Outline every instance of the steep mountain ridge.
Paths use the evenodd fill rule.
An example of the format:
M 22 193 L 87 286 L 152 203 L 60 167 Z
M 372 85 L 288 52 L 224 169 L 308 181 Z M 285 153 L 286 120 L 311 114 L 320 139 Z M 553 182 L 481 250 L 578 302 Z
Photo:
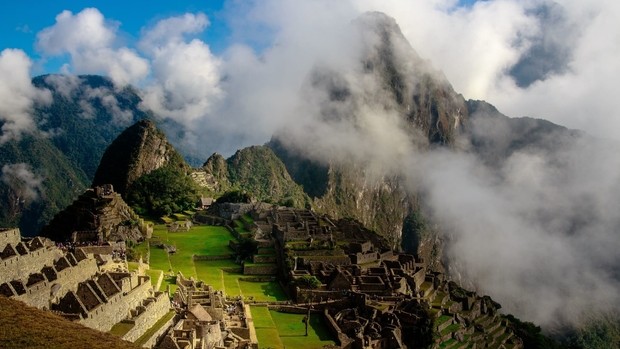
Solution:
M 309 205 L 309 199 L 300 186 L 294 182 L 283 163 L 269 147 L 263 146 L 252 146 L 237 151 L 234 155 L 227 159 L 218 154 L 213 154 L 205 163 L 196 176 L 204 178 L 202 185 L 220 195 L 229 190 L 241 190 L 249 193 L 258 200 L 272 202 L 295 207 L 304 207 Z
M 57 148 L 53 145 L 49 139 L 32 136 L 24 136 L 20 141 L 11 140 L 0 147 L 0 226 L 10 227 L 18 226 L 26 235 L 35 235 L 39 229 L 59 211 L 71 203 L 74 198 L 88 186 L 88 179 L 84 172 L 78 168 Z
M 420 58 L 404 37 L 394 19 L 382 13 L 366 13 L 352 23 L 359 32 L 363 44 L 362 55 L 359 60 L 359 81 L 375 81 L 379 89 L 356 95 L 348 80 L 338 72 L 325 67 L 317 67 L 309 77 L 311 89 L 323 92 L 329 97 L 321 111 L 325 119 L 337 117 L 345 110 L 347 117 L 356 118 L 367 104 L 377 105 L 377 109 L 397 114 L 409 142 L 414 147 L 422 149 L 435 146 L 458 147 L 457 139 L 462 131 L 462 126 L 467 123 L 468 111 L 464 98 L 455 92 L 445 77 Z M 283 161 L 293 178 L 299 182 L 313 199 L 313 206 L 317 211 L 337 217 L 353 217 L 387 237 L 395 247 L 400 243 L 404 219 L 420 209 L 416 197 L 408 194 L 398 173 L 391 173 L 387 170 L 378 176 L 366 174 L 369 170 L 364 163 L 353 163 L 314 157 L 301 148 L 284 133 L 275 134 L 269 145 Z M 431 265 L 440 266 L 440 242 L 425 231 L 415 252 L 426 257 Z
M 5 168 L 6 174 L 0 182 L 0 225 L 9 227 L 19 226 L 24 235 L 33 235 L 57 213 L 72 202 L 89 184 L 95 172 L 105 148 L 124 128 L 149 115 L 138 108 L 140 97 L 132 87 L 116 88 L 109 78 L 91 75 L 76 76 L 56 75 L 43 75 L 32 79 L 33 86 L 51 91 L 52 101 L 46 105 L 35 104 L 31 115 L 38 129 L 32 135 L 24 135 L 21 140 L 13 140 L 0 145 L 0 167 Z M 26 183 L 26 179 L 36 186 L 35 196 L 25 199 L 23 194 Z M 14 174 L 21 174 L 23 178 L 16 178 Z
M 181 156 L 167 140 L 165 135 L 155 125 L 152 121 L 144 119 L 131 126 L 121 133 L 108 147 L 102 157 L 93 180 L 93 187 L 105 184 L 112 184 L 117 192 L 124 196 L 132 183 L 142 176 L 162 167 L 169 165 L 177 167 L 188 167 Z

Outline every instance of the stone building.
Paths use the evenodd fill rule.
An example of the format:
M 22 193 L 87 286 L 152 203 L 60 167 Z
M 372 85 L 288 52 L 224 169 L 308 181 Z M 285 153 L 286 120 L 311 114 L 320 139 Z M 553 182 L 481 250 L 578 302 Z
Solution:
M 23 302 L 34 307 L 49 310 L 68 319 L 101 331 L 109 331 L 120 323 L 126 330 L 121 338 L 134 342 L 152 328 L 159 320 L 170 312 L 171 305 L 168 295 L 162 292 L 154 292 L 149 277 L 133 272 L 115 270 L 106 266 L 112 262 L 113 257 L 87 253 L 79 247 L 66 251 L 45 238 L 22 239 L 18 229 L 0 230 L 0 294 Z M 153 344 L 164 329 L 157 331 L 145 342 Z

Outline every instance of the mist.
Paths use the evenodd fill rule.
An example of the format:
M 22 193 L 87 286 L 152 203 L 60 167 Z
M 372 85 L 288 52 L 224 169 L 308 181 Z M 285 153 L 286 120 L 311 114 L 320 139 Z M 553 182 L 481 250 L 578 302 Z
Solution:
M 362 163 L 369 180 L 380 182 L 384 176 L 400 177 L 412 195 L 420 197 L 425 211 L 442 233 L 452 276 L 503 304 L 505 311 L 549 328 L 576 324 L 584 313 L 620 310 L 618 265 L 620 192 L 619 125 L 615 87 L 620 76 L 620 31 L 616 23 L 620 6 L 614 1 L 481 1 L 466 7 L 452 0 L 380 1 L 230 1 L 220 15 L 227 18 L 232 31 L 230 46 L 216 55 L 199 35 L 209 29 L 209 17 L 197 12 L 166 18 L 145 27 L 137 44 L 120 40 L 122 24 L 106 18 L 96 9 L 59 13 L 54 24 L 38 34 L 36 46 L 45 58 L 67 55 L 71 58 L 61 71 L 67 74 L 96 73 L 109 75 L 119 88 L 131 83 L 142 90 L 142 108 L 154 111 L 159 119 L 176 121 L 184 130 L 171 139 L 186 154 L 206 159 L 214 151 L 229 155 L 239 148 L 266 142 L 274 135 L 306 157 L 325 164 Z M 401 39 L 393 41 L 394 66 L 405 78 L 402 89 L 414 94 L 423 78 L 448 82 L 467 99 L 485 99 L 510 116 L 537 115 L 593 135 L 549 134 L 548 147 L 528 147 L 505 153 L 501 162 L 489 163 L 469 142 L 472 134 L 502 145 L 511 131 L 485 115 L 472 115 L 462 121 L 460 108 L 448 111 L 458 146 L 450 150 L 429 144 L 427 136 L 404 120 L 408 106 L 396 102 L 378 73 L 368 73 L 362 60 L 371 57 L 380 38 L 353 24 L 364 11 L 382 11 L 395 18 L 414 51 Z M 20 51 L 5 49 L 0 57 L 0 72 L 19 72 L 12 81 L 0 74 L 0 101 L 19 101 L 15 103 L 0 103 L 1 141 L 38 128 L 28 113 L 34 104 L 48 100 L 48 93 L 32 88 L 28 75 L 31 60 Z M 100 91 L 90 91 L 89 96 L 102 99 L 102 104 L 114 111 L 115 102 Z M 84 117 L 89 117 L 88 104 L 84 105 Z M 70 79 L 63 86 L 71 93 Z M 128 117 L 118 110 L 119 121 Z
M 15 194 L 18 200 L 24 202 L 30 202 L 39 200 L 43 179 L 33 173 L 31 168 L 28 164 L 22 163 L 17 163 L 13 164 L 7 164 L 2 167 L 0 178 Z

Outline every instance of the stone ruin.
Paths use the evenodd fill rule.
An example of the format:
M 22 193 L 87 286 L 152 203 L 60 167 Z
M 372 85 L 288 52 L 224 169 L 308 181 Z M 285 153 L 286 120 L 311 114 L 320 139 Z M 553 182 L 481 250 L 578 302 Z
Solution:
M 344 219 L 336 221 L 312 211 L 277 207 L 249 212 L 262 239 L 269 238 L 270 243 L 261 242 L 263 246 L 270 246 L 274 249 L 279 277 L 290 285 L 289 290 L 296 303 L 322 312 L 326 324 L 341 348 L 407 348 L 426 339 L 432 347 L 449 348 L 523 348 L 523 343 L 512 331 L 508 320 L 497 311 L 501 307 L 489 298 L 463 289 L 440 273 L 428 269 L 424 260 L 418 256 L 392 251 L 385 239 L 352 220 Z M 322 284 L 317 288 L 307 288 L 296 281 L 304 277 L 314 277 Z
M 108 184 L 88 189 L 75 200 L 69 207 L 57 214 L 47 226 L 43 228 L 42 235 L 61 241 L 69 241 L 81 243 L 90 242 L 119 241 L 140 241 L 152 235 L 152 226 L 147 224 L 125 203 L 120 194 L 115 192 L 112 185 Z
M 258 348 L 258 342 L 250 314 L 249 307 L 240 299 L 228 301 L 224 298 L 223 292 L 215 290 L 210 286 L 202 282 L 191 279 L 186 279 L 180 272 L 177 276 L 177 283 L 178 287 L 173 297 L 173 304 L 183 310 L 181 318 L 166 334 L 157 348 L 164 349 L 173 349 L 184 348 L 188 349 L 209 348 L 233 349 L 238 348 Z
M 0 231 L 0 294 L 38 308 L 49 310 L 70 320 L 100 331 L 109 331 L 119 324 L 123 324 L 127 331 L 120 337 L 130 341 L 135 341 L 142 336 L 160 319 L 169 312 L 171 307 L 169 298 L 166 293 L 153 291 L 149 277 L 135 272 L 127 272 L 125 268 L 111 271 L 106 269 L 107 264 L 112 263 L 112 257 L 89 253 L 78 247 L 67 251 L 46 238 L 37 237 L 30 239 L 23 239 L 18 229 L 5 229 Z M 154 344 L 160 334 L 156 332 L 145 343 Z

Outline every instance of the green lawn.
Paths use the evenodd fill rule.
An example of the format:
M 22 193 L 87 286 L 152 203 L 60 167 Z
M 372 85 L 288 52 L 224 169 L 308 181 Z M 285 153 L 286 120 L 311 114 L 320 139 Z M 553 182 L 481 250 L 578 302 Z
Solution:
M 119 322 L 112 327 L 109 332 L 110 333 L 119 337 L 121 337 L 128 333 L 135 325 L 132 323 Z
M 321 314 L 311 314 L 310 324 L 308 332 L 308 336 L 305 336 L 305 325 L 302 321 L 304 314 L 290 314 L 269 310 L 265 307 L 252 307 L 251 309 L 259 343 L 259 348 L 298 348 L 305 349 L 320 348 L 327 344 L 335 345 L 335 344 L 323 322 Z
M 149 264 L 151 269 L 162 270 L 166 273 L 171 270 L 171 266 L 170 261 L 168 257 L 168 253 L 163 249 L 155 246 L 150 246 L 150 255 Z
M 136 344 L 141 346 L 151 337 L 168 321 L 174 317 L 175 313 L 175 311 L 170 311 L 165 315 L 161 318 L 139 338 L 135 342 Z
M 152 286 L 156 286 L 158 279 L 160 276 L 162 272 L 162 270 L 150 269 L 148 270 L 146 270 L 146 274 L 151 277 L 151 282 Z
M 239 286 L 241 289 L 241 291 L 245 297 L 252 297 L 253 300 L 258 301 L 280 301 L 287 300 L 288 298 L 282 289 L 279 283 L 275 281 L 265 282 L 255 282 L 249 281 L 239 280 Z
M 229 240 L 235 239 L 225 227 L 217 226 L 194 226 L 187 232 L 173 232 L 167 233 L 167 238 L 168 244 L 176 246 L 177 250 L 176 254 L 188 255 L 190 256 L 194 254 L 199 255 L 224 255 L 232 253 L 228 245 Z
M 253 319 L 259 345 L 259 348 L 284 348 L 282 341 L 280 339 L 278 331 L 274 322 L 271 316 L 271 313 L 267 307 L 261 306 L 253 306 L 251 309 Z
M 213 286 L 215 289 L 224 290 L 224 281 L 222 268 L 230 268 L 239 267 L 239 265 L 235 264 L 233 260 L 217 260 L 213 261 L 194 261 L 195 269 L 197 274 L 197 278 Z
M 137 260 L 141 257 L 142 257 L 144 262 L 146 262 L 147 253 L 149 249 L 148 242 L 149 241 L 144 241 L 131 247 L 133 250 L 135 254 L 134 256 L 136 261 Z
M 241 268 L 231 260 L 217 260 L 213 261 L 194 261 L 197 278 L 211 285 L 216 289 L 224 290 L 227 295 L 231 297 L 239 296 L 250 297 L 256 301 L 269 301 L 284 300 L 288 299 L 278 283 L 273 281 L 259 282 L 254 282 L 241 280 L 238 278 L 246 277 L 242 273 L 226 271 L 229 268 Z
M 187 277 L 198 277 L 198 272 L 194 265 L 193 255 L 223 255 L 232 253 L 227 242 L 234 238 L 227 229 L 223 227 L 211 226 L 194 226 L 187 232 L 168 232 L 165 225 L 155 225 L 153 236 L 153 240 L 176 247 L 176 252 L 169 255 L 164 249 L 155 246 L 151 246 L 150 253 L 151 256 L 150 261 L 151 268 L 163 270 L 167 272 L 172 269 L 175 272 L 181 271 Z

